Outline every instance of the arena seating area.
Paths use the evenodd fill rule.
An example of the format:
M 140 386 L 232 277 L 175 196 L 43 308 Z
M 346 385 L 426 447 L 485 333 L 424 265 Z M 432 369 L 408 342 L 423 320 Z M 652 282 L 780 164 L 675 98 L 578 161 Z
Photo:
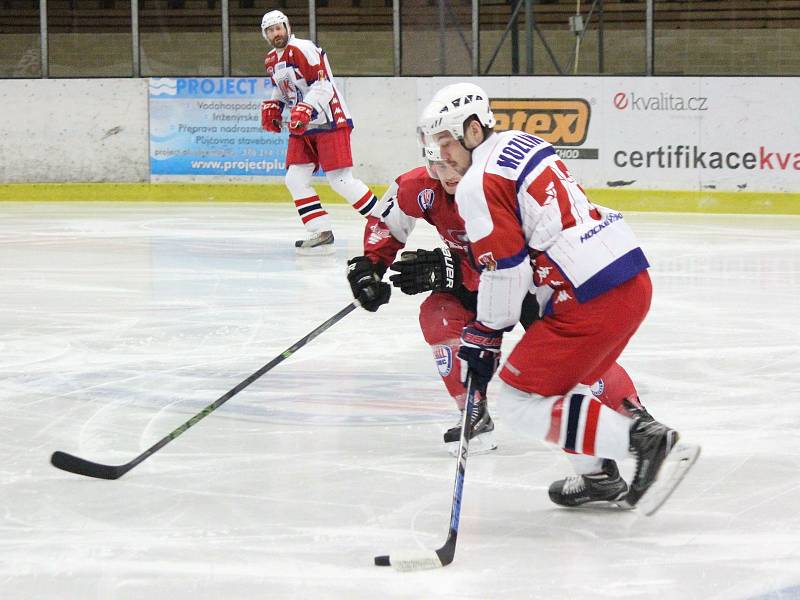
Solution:
M 657 0 L 655 18 L 658 28 L 800 28 L 800 0 Z M 130 29 L 130 6 L 126 0 L 48 0 L 48 25 L 52 32 L 113 32 Z M 218 27 L 221 19 L 219 0 L 138 0 L 142 30 L 165 28 L 177 30 L 204 30 Z M 392 0 L 318 0 L 317 28 L 360 30 L 390 30 L 392 26 Z M 0 0 L 0 33 L 33 33 L 39 30 L 38 0 Z M 639 28 L 644 21 L 643 0 L 606 0 L 603 4 L 604 21 L 607 28 Z M 540 28 L 563 28 L 576 9 L 573 0 L 538 1 L 533 4 L 536 22 Z M 436 0 L 403 1 L 402 20 L 404 26 L 437 29 L 439 21 L 439 6 Z M 480 17 L 482 27 L 494 29 L 506 27 L 515 3 L 506 0 L 481 1 Z M 263 3 L 252 0 L 232 0 L 230 5 L 231 25 L 250 27 L 264 11 Z M 270 4 L 286 11 L 298 27 L 308 26 L 308 4 L 306 0 L 281 0 Z M 471 16 L 471 1 L 450 0 L 448 11 L 462 24 L 469 23 Z M 590 0 L 582 2 L 584 14 L 592 4 Z

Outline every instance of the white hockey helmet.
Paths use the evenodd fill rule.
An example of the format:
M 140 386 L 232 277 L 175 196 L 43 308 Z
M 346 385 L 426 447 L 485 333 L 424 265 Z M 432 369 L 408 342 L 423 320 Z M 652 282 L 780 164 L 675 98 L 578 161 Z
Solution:
M 419 120 L 421 125 L 417 127 L 417 140 L 429 176 L 434 179 L 439 179 L 433 168 L 434 163 L 442 161 L 441 153 L 438 145 L 427 134 L 421 124 L 437 114 L 430 103 L 424 110 Z
M 288 18 L 284 13 L 278 10 L 273 10 L 268 12 L 262 17 L 261 28 L 262 37 L 268 41 L 266 30 L 270 27 L 277 24 L 283 23 L 287 31 L 287 35 L 291 35 L 291 31 Z
M 463 141 L 464 135 L 464 124 L 469 117 L 475 116 L 482 126 L 488 128 L 494 127 L 496 121 L 490 107 L 488 95 L 483 89 L 473 83 L 458 83 L 446 86 L 437 92 L 423 111 L 419 124 L 419 130 L 423 136 L 426 146 L 431 145 L 433 136 L 438 133 L 449 132 L 459 141 Z

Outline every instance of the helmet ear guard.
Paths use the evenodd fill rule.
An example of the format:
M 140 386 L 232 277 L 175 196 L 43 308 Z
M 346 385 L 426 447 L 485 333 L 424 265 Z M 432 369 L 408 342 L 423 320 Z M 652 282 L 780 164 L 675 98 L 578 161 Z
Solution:
M 291 36 L 291 30 L 288 18 L 284 13 L 279 10 L 273 10 L 268 12 L 262 17 L 261 26 L 262 37 L 269 42 L 266 31 L 271 26 L 283 23 L 289 36 Z
M 434 142 L 426 135 L 421 127 L 417 127 L 417 139 L 428 174 L 433 179 L 439 179 L 433 168 L 433 163 L 442 161 L 441 154 L 438 144 Z

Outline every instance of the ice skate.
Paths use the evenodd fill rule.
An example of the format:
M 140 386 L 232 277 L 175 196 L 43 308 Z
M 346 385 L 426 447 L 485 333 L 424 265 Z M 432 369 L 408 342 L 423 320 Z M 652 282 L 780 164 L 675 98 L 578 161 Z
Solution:
M 554 482 L 550 485 L 549 494 L 551 501 L 560 506 L 569 507 L 575 507 L 592 502 L 614 502 L 623 498 L 628 491 L 628 487 L 625 481 L 621 478 L 616 462 L 610 459 L 605 459 L 599 472 L 568 477 Z
M 637 419 L 651 421 L 655 420 L 642 404 L 638 397 L 636 399 L 636 403 L 627 398 L 622 401 L 622 405 L 628 412 L 632 418 Z
M 469 441 L 469 455 L 485 454 L 497 448 L 493 432 L 494 424 L 486 405 L 487 401 L 483 400 L 474 404 L 471 418 L 472 426 L 472 431 Z M 450 454 L 454 456 L 458 453 L 463 415 L 463 410 L 462 417 L 456 425 L 444 432 L 443 439 L 445 447 Z
M 636 470 L 628 493 L 620 504 L 629 508 L 638 507 L 646 515 L 652 515 L 669 497 L 699 456 L 700 447 L 694 445 L 678 444 L 679 433 L 654 420 L 640 418 L 635 421 L 630 430 L 630 450 L 636 457 Z
M 332 231 L 323 231 L 312 235 L 309 239 L 301 240 L 296 240 L 295 245 L 297 254 L 304 256 L 327 255 L 335 253 L 334 238 Z

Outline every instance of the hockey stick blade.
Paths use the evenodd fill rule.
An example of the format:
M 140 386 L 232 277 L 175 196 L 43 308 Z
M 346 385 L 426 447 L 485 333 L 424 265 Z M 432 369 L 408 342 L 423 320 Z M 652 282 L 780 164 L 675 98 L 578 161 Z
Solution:
M 468 372 L 467 383 L 467 396 L 465 408 L 463 412 L 457 464 L 451 504 L 450 527 L 447 538 L 442 547 L 435 551 L 415 551 L 375 556 L 374 561 L 375 566 L 391 566 L 400 571 L 412 571 L 432 569 L 443 567 L 452 563 L 454 559 L 460 516 L 465 472 L 472 426 L 468 419 L 472 412 L 474 402 L 475 390 L 473 386 L 471 373 Z
M 127 465 L 117 466 L 106 465 L 89 461 L 73 455 L 60 451 L 55 451 L 51 457 L 51 464 L 55 467 L 59 469 L 81 475 L 102 479 L 113 480 L 117 479 L 127 472 Z
M 54 452 L 51 456 L 51 463 L 54 467 L 72 473 L 101 479 L 114 480 L 119 478 L 209 415 L 222 405 L 307 344 L 358 307 L 360 302 L 355 300 L 295 343 L 198 413 L 127 463 L 117 466 L 100 464 L 60 451 Z

